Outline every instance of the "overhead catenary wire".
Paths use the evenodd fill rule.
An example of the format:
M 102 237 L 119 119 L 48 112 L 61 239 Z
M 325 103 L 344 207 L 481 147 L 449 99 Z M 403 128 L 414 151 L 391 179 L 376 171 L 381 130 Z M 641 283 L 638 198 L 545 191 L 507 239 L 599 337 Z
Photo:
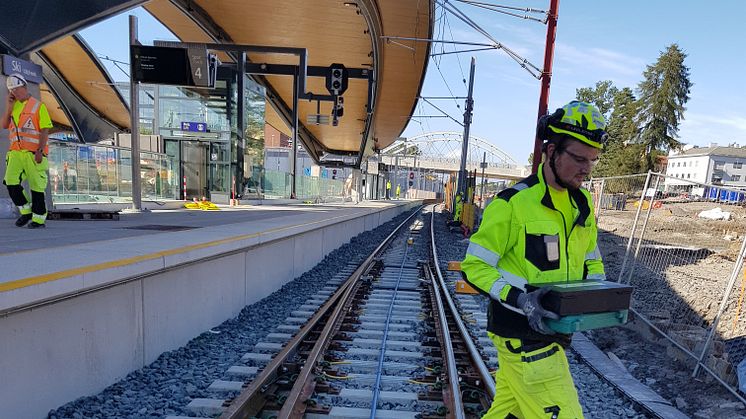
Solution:
M 426 102 L 428 104 L 433 107 L 444 115 L 446 116 L 458 124 L 463 127 L 463 123 L 457 120 L 451 116 L 446 112 L 427 99 L 422 97 L 422 101 Z
M 469 0 L 454 0 L 462 3 L 500 13 L 527 20 L 535 21 L 543 24 L 546 23 L 546 19 L 547 11 L 539 9 L 527 8 L 522 8 L 489 3 L 487 3 Z M 541 19 L 528 15 L 528 13 L 533 13 L 544 14 L 546 18 Z M 504 10 L 499 10 L 502 9 L 515 10 L 524 12 L 527 14 L 522 15 Z
M 455 6 L 448 4 L 448 0 L 434 0 L 443 8 L 458 18 L 491 41 L 497 49 L 502 49 L 507 54 L 523 68 L 533 76 L 539 80 L 542 76 L 542 70 L 497 40 L 490 34 Z
M 457 54 L 456 53 L 457 62 L 462 76 L 462 80 L 464 84 L 466 84 L 466 80 L 464 71 L 460 61 L 459 55 Z M 450 23 L 447 19 L 447 14 L 446 16 L 446 21 L 451 38 L 452 41 L 455 40 Z M 454 51 L 456 51 L 456 47 L 454 45 Z M 444 51 L 440 54 L 445 55 Z
M 439 65 L 433 56 L 432 58 L 435 63 L 436 67 L 447 89 L 452 97 L 453 97 L 457 96 L 454 94 L 441 70 Z M 460 106 L 456 100 L 454 99 L 457 108 L 460 109 Z
M 129 72 L 128 72 L 121 67 L 120 68 L 120 64 L 128 66 L 130 65 L 130 63 L 117 60 L 113 59 L 108 56 L 100 55 L 96 56 L 100 59 L 106 60 L 110 62 L 118 69 L 129 78 L 130 76 Z

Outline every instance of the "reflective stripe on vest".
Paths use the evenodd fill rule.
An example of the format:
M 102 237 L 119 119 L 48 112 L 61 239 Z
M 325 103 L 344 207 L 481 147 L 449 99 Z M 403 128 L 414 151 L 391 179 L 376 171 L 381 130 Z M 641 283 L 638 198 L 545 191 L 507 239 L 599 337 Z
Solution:
M 9 127 L 10 150 L 26 150 L 34 152 L 38 149 L 40 143 L 41 135 L 39 116 L 39 111 L 41 102 L 30 96 L 19 116 L 18 126 L 11 115 Z M 48 145 L 45 145 L 44 154 L 48 154 Z

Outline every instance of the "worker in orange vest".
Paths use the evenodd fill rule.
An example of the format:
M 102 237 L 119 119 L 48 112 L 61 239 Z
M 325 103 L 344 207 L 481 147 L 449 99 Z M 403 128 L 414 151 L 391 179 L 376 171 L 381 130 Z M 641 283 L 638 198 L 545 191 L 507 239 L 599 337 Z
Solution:
M 8 92 L 5 111 L 0 120 L 0 126 L 9 130 L 10 147 L 6 159 L 7 164 L 4 181 L 12 200 L 19 210 L 21 215 L 15 222 L 16 226 L 22 227 L 28 223 L 28 228 L 44 228 L 47 214 L 44 195 L 48 179 L 47 171 L 48 167 L 48 131 L 53 126 L 48 112 L 44 104 L 29 94 L 26 79 L 20 74 L 13 74 L 7 77 L 6 84 Z M 24 179 L 28 180 L 31 197 L 31 205 L 21 183 Z

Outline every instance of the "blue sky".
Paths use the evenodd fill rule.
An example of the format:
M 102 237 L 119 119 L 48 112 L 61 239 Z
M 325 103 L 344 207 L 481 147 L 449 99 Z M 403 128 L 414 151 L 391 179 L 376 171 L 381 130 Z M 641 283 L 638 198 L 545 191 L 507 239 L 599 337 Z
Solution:
M 740 72 L 746 67 L 739 21 L 746 13 L 746 2 L 735 0 L 713 2 L 663 0 L 659 1 L 627 0 L 623 2 L 582 0 L 565 0 L 560 2 L 559 17 L 549 109 L 553 110 L 574 98 L 576 88 L 590 86 L 601 80 L 612 80 L 616 86 L 636 88 L 647 65 L 654 63 L 661 52 L 670 44 L 677 43 L 688 56 L 685 61 L 690 70 L 693 86 L 680 129 L 680 141 L 701 146 L 715 141 L 722 145 L 733 142 L 746 145 L 746 116 L 742 99 L 746 94 Z M 442 96 L 449 95 L 466 96 L 466 87 L 461 78 L 468 78 L 470 56 L 476 56 L 475 105 L 472 134 L 487 139 L 511 155 L 520 163 L 525 163 L 532 149 L 534 128 L 537 113 L 540 83 L 500 50 L 443 56 L 438 65 L 449 85 L 448 89 L 431 58 L 422 96 Z M 543 60 L 546 25 L 487 11 L 454 1 L 450 2 L 477 22 L 495 38 L 540 68 Z M 85 39 L 99 54 L 127 62 L 127 13 L 110 19 L 82 32 Z M 403 135 L 411 136 L 430 131 L 463 131 L 460 126 L 447 118 L 429 118 L 410 123 Z M 141 8 L 130 12 L 139 16 L 140 40 L 149 44 L 154 39 L 175 39 Z M 446 39 L 462 41 L 486 42 L 485 38 L 449 14 Z M 549 0 L 533 1 L 501 0 L 498 4 L 547 9 Z M 457 119 L 462 120 L 462 110 L 452 101 L 437 101 L 438 106 Z M 422 103 L 414 114 L 435 115 L 438 111 Z M 123 73 L 107 64 L 113 77 L 118 80 L 127 79 Z M 457 102 L 463 110 L 463 99 Z M 124 34 L 114 38 L 111 33 Z

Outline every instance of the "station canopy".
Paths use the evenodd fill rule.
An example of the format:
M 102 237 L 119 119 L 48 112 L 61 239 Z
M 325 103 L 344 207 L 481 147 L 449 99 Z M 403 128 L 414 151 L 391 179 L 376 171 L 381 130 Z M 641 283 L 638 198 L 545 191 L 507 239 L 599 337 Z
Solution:
M 12 16 L 0 31 L 0 45 L 10 53 L 23 58 L 39 54 L 57 74 L 59 80 L 48 90 L 55 94 L 60 80 L 97 115 L 114 129 L 129 129 L 126 106 L 95 56 L 78 40 L 66 39 L 81 29 L 137 6 L 142 6 L 183 42 L 221 43 L 301 48 L 307 49 L 308 66 L 325 67 L 338 62 L 349 68 L 371 70 L 375 79 L 371 90 L 373 108 L 368 110 L 369 85 L 366 79 L 350 79 L 348 89 L 344 94 L 344 115 L 337 126 L 307 124 L 308 116 L 317 113 L 316 101 L 301 100 L 299 104 L 299 137 L 314 159 L 323 161 L 324 157 L 337 155 L 360 158 L 390 145 L 404 130 L 413 112 L 423 82 L 430 50 L 429 42 L 408 41 L 386 42 L 383 36 L 430 39 L 433 31 L 433 2 L 417 0 L 302 1 L 298 0 L 229 0 L 75 1 L 61 9 L 55 0 L 27 0 L 21 9 L 6 1 L 0 4 L 2 16 Z M 268 89 L 267 123 L 290 135 L 289 118 L 291 114 L 293 77 L 268 75 L 255 78 Z M 251 53 L 247 56 L 250 63 L 297 64 L 293 56 Z M 308 77 L 306 92 L 326 95 L 325 80 L 321 77 Z M 332 102 L 321 102 L 320 114 L 331 114 Z M 64 111 L 66 97 L 55 95 Z M 230 62 L 233 58 L 221 53 L 221 61 Z

